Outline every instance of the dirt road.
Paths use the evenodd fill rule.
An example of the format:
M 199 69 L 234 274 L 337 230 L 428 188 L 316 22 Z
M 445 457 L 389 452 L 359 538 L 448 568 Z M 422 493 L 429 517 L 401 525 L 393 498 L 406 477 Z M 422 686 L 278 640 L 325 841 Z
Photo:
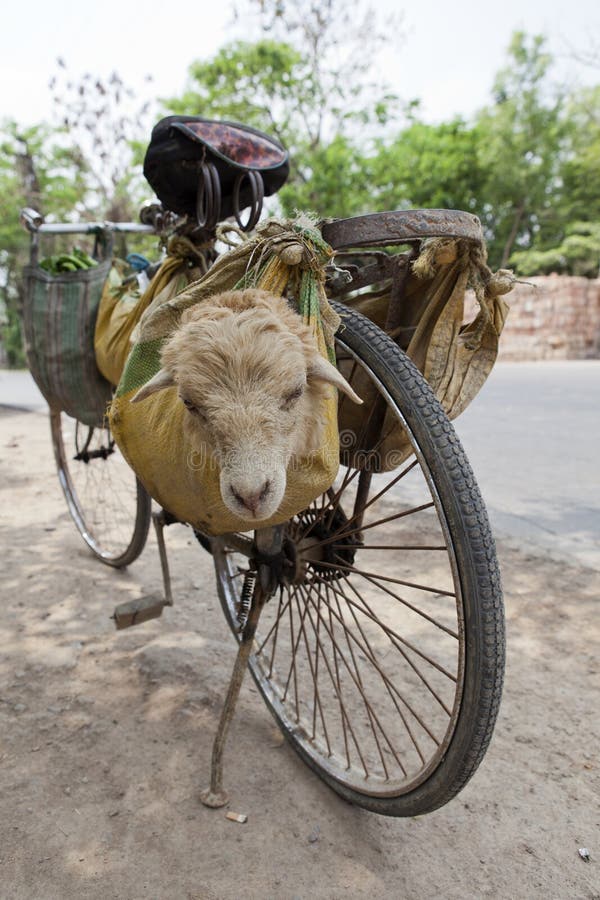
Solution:
M 198 793 L 206 784 L 212 738 L 235 649 L 218 604 L 209 558 L 185 528 L 176 525 L 167 532 L 177 604 L 160 619 L 117 634 L 109 617 L 116 602 L 156 589 L 160 568 L 153 538 L 139 561 L 124 573 L 110 570 L 92 559 L 71 523 L 57 482 L 44 415 L 0 410 L 0 527 L 2 554 L 0 622 L 0 896 L 5 900 L 147 900 L 237 900 L 241 898 L 424 898 L 575 898 L 600 899 L 600 859 L 599 574 L 545 557 L 525 555 L 504 539 L 499 542 L 508 613 L 508 656 L 505 696 L 494 741 L 480 770 L 459 797 L 442 810 L 419 819 L 385 819 L 348 806 L 313 776 L 278 736 L 267 710 L 248 680 L 225 759 L 233 810 L 249 814 L 245 826 L 199 804 Z M 577 852 L 588 847 L 592 860 L 586 863 Z

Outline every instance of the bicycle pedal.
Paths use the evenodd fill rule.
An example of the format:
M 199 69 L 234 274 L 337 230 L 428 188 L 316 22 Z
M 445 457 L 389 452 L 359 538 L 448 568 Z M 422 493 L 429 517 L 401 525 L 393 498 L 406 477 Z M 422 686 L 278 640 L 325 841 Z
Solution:
M 118 605 L 116 606 L 112 617 L 118 630 L 134 626 L 161 616 L 164 608 L 167 604 L 164 599 L 156 595 L 148 595 Z

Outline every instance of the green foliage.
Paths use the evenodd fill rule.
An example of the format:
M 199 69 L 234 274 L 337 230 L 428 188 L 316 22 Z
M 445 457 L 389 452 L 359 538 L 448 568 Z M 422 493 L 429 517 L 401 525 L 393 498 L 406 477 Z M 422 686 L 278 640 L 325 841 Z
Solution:
M 254 19 L 261 37 L 302 50 L 302 79 L 305 93 L 289 97 L 291 107 L 295 104 L 304 138 L 314 147 L 330 141 L 338 134 L 348 135 L 350 129 L 357 125 L 361 127 L 363 148 L 371 125 L 382 126 L 398 112 L 398 97 L 382 79 L 377 64 L 380 53 L 387 47 L 396 47 L 401 40 L 399 17 L 395 15 L 384 17 L 361 0 L 325 0 L 319 4 L 311 0 L 243 0 L 238 15 L 251 30 Z
M 255 43 L 237 42 L 226 45 L 210 61 L 199 61 L 192 64 L 189 70 L 189 87 L 181 97 L 167 101 L 168 109 L 172 113 L 214 116 L 240 122 L 272 132 L 287 145 L 293 141 L 298 127 L 296 110 L 305 104 L 311 91 L 310 85 L 305 82 L 305 67 L 302 56 L 290 46 L 269 40 L 262 40 Z
M 279 194 L 280 205 L 287 214 L 304 207 L 326 217 L 350 215 L 371 209 L 372 191 L 368 182 L 368 158 L 375 134 L 398 113 L 398 97 L 381 80 L 376 69 L 377 50 L 397 37 L 389 23 L 385 35 L 372 11 L 355 0 L 331 0 L 319 5 L 310 0 L 246 0 L 243 11 L 245 23 L 257 16 L 260 38 L 255 41 L 236 41 L 225 46 L 209 60 L 198 61 L 190 67 L 188 88 L 182 97 L 166 101 L 166 111 L 229 119 L 253 125 L 275 135 L 290 151 L 291 171 L 288 183 Z
M 366 34 L 362 17 L 347 21 L 359 8 L 356 2 L 343 9 L 335 0 L 318 9 L 307 0 L 294 4 L 281 0 L 245 0 L 260 18 L 263 37 L 254 43 L 239 41 L 223 48 L 212 58 L 192 65 L 188 89 L 182 97 L 169 101 L 168 110 L 248 122 L 277 136 L 291 152 L 291 177 L 279 194 L 279 204 L 286 215 L 307 208 L 324 217 L 342 217 L 365 212 L 405 207 L 466 209 L 481 216 L 492 265 L 506 265 L 514 253 L 547 252 L 563 245 L 570 221 L 600 220 L 600 183 L 596 175 L 600 162 L 600 88 L 568 96 L 552 87 L 550 77 L 552 62 L 543 37 L 515 33 L 509 46 L 507 64 L 495 78 L 492 100 L 469 124 L 459 118 L 433 126 L 420 121 L 417 101 L 407 104 L 405 126 L 392 137 L 389 128 L 398 112 L 398 99 L 383 85 L 369 79 L 373 55 L 360 52 L 360 36 Z M 343 51 L 354 46 L 354 72 Z M 346 15 L 347 34 L 338 16 Z M 548 255 L 544 264 L 563 257 Z
M 32 207 L 50 217 L 64 218 L 77 208 L 86 192 L 85 167 L 76 151 L 65 144 L 60 133 L 46 126 L 22 128 L 12 121 L 4 121 L 0 127 L 0 337 L 5 346 L 10 365 L 24 365 L 20 327 L 20 312 L 22 305 L 22 285 L 21 272 L 29 257 L 29 238 L 19 221 L 20 209 L 26 206 Z
M 561 165 L 561 189 L 557 202 L 562 222 L 600 220 L 600 85 L 589 88 L 584 88 L 572 94 L 565 108 L 566 127 L 570 152 Z
M 0 339 L 4 343 L 10 365 L 24 364 L 19 323 L 23 298 L 22 269 L 29 257 L 29 237 L 18 221 L 20 209 L 28 205 L 43 214 L 47 221 L 88 219 L 126 220 L 136 216 L 142 199 L 147 196 L 148 190 L 142 180 L 141 165 L 136 163 L 133 142 L 149 133 L 148 106 L 136 104 L 135 96 L 115 71 L 106 80 L 86 73 L 79 81 L 69 76 L 64 63 L 58 59 L 58 70 L 50 83 L 54 104 L 54 122 L 24 129 L 13 121 L 0 123 Z M 70 243 L 54 239 L 55 257 L 72 252 Z
M 556 236 L 556 219 L 553 195 L 559 184 L 560 164 L 564 154 L 565 127 L 562 114 L 563 99 L 561 95 L 547 92 L 546 81 L 551 64 L 542 36 L 530 38 L 518 31 L 513 37 L 509 50 L 509 65 L 498 74 L 494 86 L 494 103 L 480 112 L 477 123 L 479 134 L 479 167 L 485 174 L 480 193 L 480 211 L 490 243 L 490 257 L 495 264 L 505 266 L 515 246 L 533 244 Z
M 19 224 L 19 211 L 22 206 L 31 206 L 49 215 L 59 217 L 65 216 L 79 206 L 86 191 L 85 185 L 86 169 L 85 165 L 75 150 L 66 145 L 60 132 L 45 125 L 23 129 L 13 121 L 0 122 L 0 244 L 1 252 L 5 252 L 16 245 L 21 247 L 25 234 Z
M 478 132 L 458 118 L 448 123 L 434 126 L 415 121 L 391 142 L 382 140 L 377 143 L 377 152 L 370 161 L 371 177 L 378 209 L 391 209 L 404 207 L 461 209 L 473 211 L 477 209 L 483 177 L 478 158 Z
M 510 259 L 510 263 L 518 273 L 527 276 L 555 273 L 584 276 L 592 279 L 600 275 L 600 223 L 576 222 L 567 227 L 565 237 L 559 245 L 547 250 L 534 249 L 514 252 Z
M 311 149 L 306 148 L 301 157 L 302 167 L 299 177 L 291 179 L 281 190 L 278 195 L 284 214 L 293 215 L 296 210 L 311 210 L 323 217 L 341 218 L 370 211 L 373 207 L 368 171 L 368 161 L 353 142 L 339 134 L 328 143 Z
M 290 152 L 291 170 L 290 180 L 278 195 L 283 211 L 291 215 L 295 209 L 309 209 L 323 216 L 346 216 L 369 209 L 370 192 L 367 180 L 367 158 L 356 139 L 345 134 L 350 118 L 366 122 L 385 115 L 386 101 L 382 99 L 376 110 L 355 108 L 342 112 L 335 101 L 328 105 L 322 95 L 322 88 L 308 58 L 290 46 L 267 39 L 256 43 L 236 42 L 221 49 L 210 61 L 194 63 L 190 69 L 190 84 L 181 98 L 167 101 L 166 112 L 196 114 L 242 122 L 262 129 L 278 138 Z M 335 119 L 337 126 L 331 137 L 327 136 L 328 127 Z
M 146 139 L 150 129 L 150 103 L 140 104 L 133 90 L 127 86 L 118 72 L 113 71 L 105 79 L 88 72 L 77 79 L 70 74 L 63 60 L 58 58 L 56 72 L 49 84 L 53 97 L 54 125 L 68 135 L 68 145 L 77 156 L 85 173 L 85 189 L 79 199 L 79 211 L 113 221 L 124 221 L 136 216 L 141 202 L 147 194 L 140 163 L 135 154 L 135 143 Z

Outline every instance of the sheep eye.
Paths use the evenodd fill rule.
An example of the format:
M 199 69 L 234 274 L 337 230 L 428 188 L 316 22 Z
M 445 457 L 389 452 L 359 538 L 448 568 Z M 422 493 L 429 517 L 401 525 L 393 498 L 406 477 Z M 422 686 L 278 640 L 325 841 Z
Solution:
M 291 392 L 284 396 L 282 403 L 282 408 L 284 409 L 289 407 L 293 405 L 302 395 L 304 391 L 304 385 L 300 385 Z
M 195 406 L 193 402 L 186 398 L 181 398 L 183 403 L 187 410 L 194 414 L 204 418 L 202 411 L 196 406 Z

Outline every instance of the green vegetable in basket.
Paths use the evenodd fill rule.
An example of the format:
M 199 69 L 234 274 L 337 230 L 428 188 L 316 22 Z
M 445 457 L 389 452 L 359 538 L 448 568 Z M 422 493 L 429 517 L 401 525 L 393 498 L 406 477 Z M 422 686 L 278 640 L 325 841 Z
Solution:
M 71 253 L 66 253 L 50 256 L 45 258 L 40 261 L 39 266 L 46 271 L 53 275 L 87 269 L 97 266 L 99 264 L 90 255 L 78 247 L 74 247 Z

